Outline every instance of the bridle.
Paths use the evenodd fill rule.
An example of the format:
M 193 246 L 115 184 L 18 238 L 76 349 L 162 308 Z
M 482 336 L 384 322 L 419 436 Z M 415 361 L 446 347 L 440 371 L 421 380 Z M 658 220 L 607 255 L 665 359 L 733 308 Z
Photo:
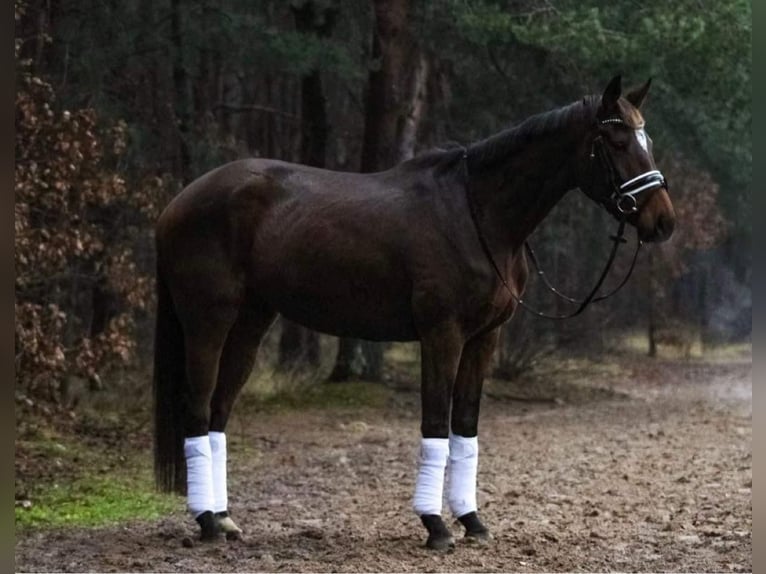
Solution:
M 619 185 L 619 176 L 612 160 L 611 156 L 604 143 L 603 136 L 599 134 L 594 139 L 591 146 L 590 158 L 591 164 L 591 187 L 592 187 L 595 171 L 594 160 L 598 160 L 607 176 L 611 193 L 607 197 L 595 200 L 609 210 L 610 206 L 624 217 L 637 211 L 637 196 L 642 192 L 659 187 L 667 187 L 667 182 L 659 170 L 650 170 L 638 175 Z M 628 125 L 618 116 L 599 121 L 600 125 L 613 124 Z
M 604 295 L 597 295 L 615 259 L 620 245 L 626 243 L 624 232 L 628 216 L 637 211 L 637 195 L 645 191 L 659 187 L 667 187 L 667 182 L 659 170 L 650 170 L 619 184 L 619 177 L 611 156 L 605 146 L 602 135 L 597 135 L 593 140 L 590 154 L 591 168 L 591 185 L 595 174 L 595 160 L 599 161 L 608 179 L 610 194 L 601 199 L 594 199 L 609 211 L 611 206 L 618 215 L 618 233 L 609 237 L 613 245 L 606 263 L 594 287 L 584 299 L 576 299 L 565 295 L 552 286 L 539 265 L 537 257 L 529 242 L 525 240 L 525 248 L 539 276 L 550 291 L 567 302 L 578 304 L 577 308 L 570 313 L 562 315 L 552 315 L 544 313 L 530 306 L 513 291 L 496 263 L 485 237 L 480 228 L 476 208 L 470 188 L 469 157 L 468 149 L 463 146 L 462 161 L 466 174 L 465 189 L 470 215 L 485 255 L 505 288 L 518 305 L 538 317 L 559 320 L 572 318 L 582 313 L 590 303 L 604 300 L 614 295 L 626 284 L 633 272 L 643 242 L 637 238 L 636 247 L 629 270 L 621 282 L 614 288 Z M 621 118 L 608 118 L 600 121 L 600 124 L 616 123 L 625 124 Z

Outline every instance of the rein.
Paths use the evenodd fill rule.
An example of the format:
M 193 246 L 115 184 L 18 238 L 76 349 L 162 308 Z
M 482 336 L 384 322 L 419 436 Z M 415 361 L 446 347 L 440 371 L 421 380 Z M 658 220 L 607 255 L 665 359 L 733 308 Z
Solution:
M 550 291 L 568 302 L 579 304 L 573 312 L 562 315 L 553 315 L 542 312 L 530 306 L 512 290 L 498 266 L 479 224 L 476 208 L 470 188 L 470 178 L 467 148 L 463 148 L 462 159 L 465 167 L 466 179 L 465 190 L 471 218 L 483 251 L 500 281 L 514 300 L 527 311 L 539 317 L 555 320 L 563 320 L 578 316 L 593 302 L 602 301 L 614 295 L 626 284 L 634 269 L 642 242 L 638 240 L 632 262 L 627 274 L 617 286 L 605 295 L 596 296 L 610 270 L 616 257 L 620 244 L 625 243 L 624 233 L 627 215 L 635 211 L 637 207 L 635 195 L 647 189 L 663 185 L 664 179 L 659 171 L 648 172 L 630 180 L 621 185 L 617 185 L 615 170 L 602 144 L 597 147 L 599 158 L 606 164 L 607 172 L 614 191 L 610 197 L 621 215 L 616 235 L 609 236 L 613 245 L 606 263 L 595 285 L 587 296 L 581 300 L 568 297 L 552 286 L 540 267 L 535 253 L 528 241 L 525 241 L 525 248 L 539 276 Z M 601 135 L 594 141 L 591 159 L 595 159 L 596 141 L 600 141 Z M 624 197 L 630 198 L 632 205 L 623 206 Z
M 582 300 L 570 297 L 562 293 L 551 284 L 539 264 L 536 254 L 528 241 L 525 241 L 525 248 L 536 270 L 538 275 L 548 289 L 557 296 L 571 303 L 582 303 Z M 616 294 L 628 281 L 635 267 L 640 249 L 643 244 L 639 239 L 636 246 L 629 270 L 623 279 L 617 286 L 607 293 L 593 298 L 591 302 L 599 302 L 609 298 Z M 620 240 L 615 236 L 611 236 L 610 239 L 615 240 Z

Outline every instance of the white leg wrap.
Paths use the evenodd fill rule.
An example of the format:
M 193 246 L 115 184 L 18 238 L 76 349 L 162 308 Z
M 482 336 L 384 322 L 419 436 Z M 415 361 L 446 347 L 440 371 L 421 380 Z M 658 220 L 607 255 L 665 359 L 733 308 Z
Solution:
M 214 503 L 214 512 L 219 512 L 226 511 L 228 506 L 227 487 L 227 445 L 225 432 L 209 432 L 209 437 L 212 454 L 212 468 Z
M 450 434 L 449 440 L 448 501 L 450 509 L 456 518 L 477 510 L 476 494 L 478 462 L 478 437 L 463 437 L 458 435 Z
M 424 515 L 441 514 L 445 470 L 449 453 L 449 440 L 437 438 L 422 438 L 421 443 L 418 478 L 417 477 L 413 502 L 413 510 L 420 516 Z
M 212 456 L 209 436 L 201 436 L 186 438 L 184 444 L 184 448 L 187 467 L 187 497 L 189 510 L 195 518 L 206 511 L 212 511 L 214 507 Z

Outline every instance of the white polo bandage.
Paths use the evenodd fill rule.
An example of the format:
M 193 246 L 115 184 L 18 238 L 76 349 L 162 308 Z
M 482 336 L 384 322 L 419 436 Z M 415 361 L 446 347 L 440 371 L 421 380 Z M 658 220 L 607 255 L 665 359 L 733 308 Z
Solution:
M 417 515 L 440 515 L 442 510 L 443 488 L 447 461 L 449 454 L 449 440 L 438 438 L 422 438 L 421 443 L 418 474 L 416 482 L 413 503 L 413 508 Z
M 448 490 L 448 503 L 451 511 L 456 518 L 477 510 L 476 494 L 478 462 L 478 437 L 463 437 L 458 435 L 450 434 L 449 441 Z
M 227 445 L 225 433 L 220 432 L 210 431 L 209 437 L 212 454 L 212 470 L 214 501 L 213 512 L 221 512 L 226 511 L 228 506 L 227 487 Z
M 187 437 L 184 442 L 184 450 L 187 468 L 187 499 L 189 511 L 195 518 L 204 512 L 213 510 L 215 501 L 213 487 L 212 456 L 209 436 Z

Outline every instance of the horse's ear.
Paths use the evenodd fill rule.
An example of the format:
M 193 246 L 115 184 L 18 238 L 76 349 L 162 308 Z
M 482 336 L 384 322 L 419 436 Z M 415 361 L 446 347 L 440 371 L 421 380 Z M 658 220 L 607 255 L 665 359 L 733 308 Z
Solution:
M 611 80 L 604 91 L 602 98 L 601 107 L 606 111 L 611 110 L 617 103 L 622 91 L 621 79 L 621 75 L 618 74 Z
M 629 92 L 625 97 L 635 108 L 640 109 L 643 104 L 645 100 L 652 81 L 650 77 L 642 86 L 634 89 Z

